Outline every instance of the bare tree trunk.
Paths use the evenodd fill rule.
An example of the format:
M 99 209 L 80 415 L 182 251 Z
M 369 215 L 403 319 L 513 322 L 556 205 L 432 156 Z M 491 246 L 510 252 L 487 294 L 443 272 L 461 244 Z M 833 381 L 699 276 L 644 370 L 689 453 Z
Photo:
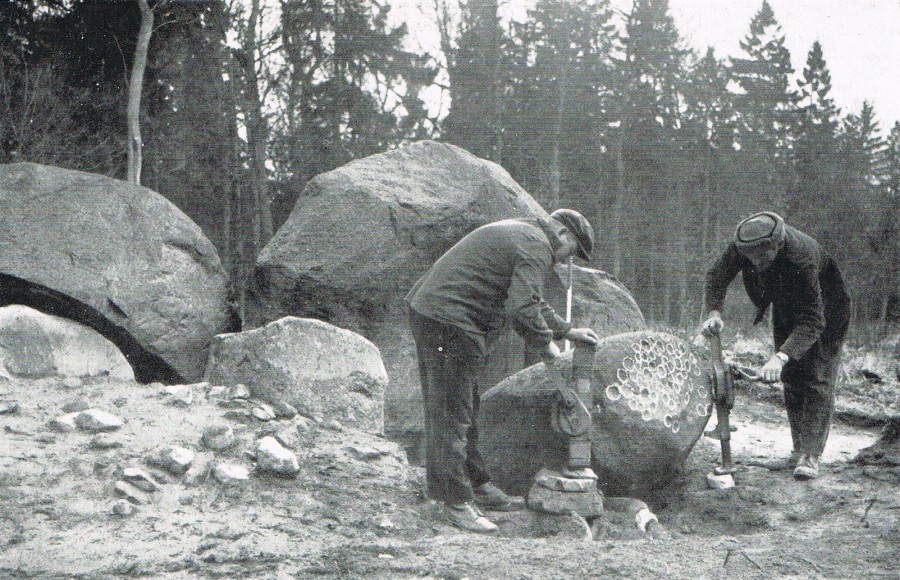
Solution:
M 128 156 L 127 181 L 140 185 L 142 163 L 142 149 L 143 145 L 140 128 L 140 111 L 142 88 L 154 18 L 153 12 L 150 8 L 147 0 L 137 0 L 141 16 L 140 26 L 132 66 L 128 90 L 127 114 L 128 134 Z
M 611 268 L 613 275 L 621 278 L 622 272 L 621 226 L 625 193 L 625 170 L 623 153 L 624 143 L 624 127 L 621 127 L 613 142 L 613 151 L 616 169 L 616 184 L 614 188 L 614 195 L 610 220 Z
M 255 210 L 253 214 L 255 255 L 272 236 L 274 227 L 268 190 L 268 180 L 266 166 L 266 155 L 268 132 L 262 113 L 262 106 L 258 85 L 258 76 L 256 68 L 256 57 L 258 52 L 256 31 L 260 17 L 260 0 L 253 0 L 241 51 L 234 51 L 235 56 L 242 68 L 245 88 L 243 109 L 247 120 L 247 135 L 252 175 L 251 186 Z
M 550 152 L 550 163 L 546 195 L 547 207 L 551 209 L 560 206 L 561 177 L 560 146 L 562 138 L 562 128 L 565 118 L 565 112 L 568 94 L 567 88 L 568 78 L 568 66 L 564 66 L 562 76 L 559 80 L 556 116 L 554 123 L 553 134 Z

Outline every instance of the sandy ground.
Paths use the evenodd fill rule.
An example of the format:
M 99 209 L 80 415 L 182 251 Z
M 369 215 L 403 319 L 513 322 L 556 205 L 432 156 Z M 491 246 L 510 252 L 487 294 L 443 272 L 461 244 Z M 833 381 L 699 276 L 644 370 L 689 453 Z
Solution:
M 110 382 L 68 387 L 54 379 L 0 383 L 0 403 L 18 402 L 19 412 L 0 416 L 0 578 L 102 578 L 106 577 L 227 578 L 359 577 L 512 578 L 635 577 L 725 578 L 818 577 L 900 577 L 900 468 L 849 464 L 857 451 L 877 439 L 877 430 L 835 424 L 825 457 L 822 478 L 808 482 L 796 482 L 789 472 L 771 472 L 758 463 L 789 452 L 785 412 L 772 402 L 739 394 L 733 417 L 735 459 L 744 467 L 735 490 L 706 490 L 704 476 L 716 464 L 719 442 L 702 437 L 676 483 L 650 500 L 665 529 L 657 535 L 642 534 L 616 513 L 594 528 L 600 537 L 588 542 L 568 538 L 478 537 L 447 526 L 434 503 L 423 500 L 418 469 L 409 467 L 400 448 L 391 441 L 334 425 L 301 418 L 264 422 L 234 413 L 197 385 L 191 405 L 179 404 L 158 385 Z M 114 514 L 115 484 L 124 467 L 148 467 L 145 457 L 168 445 L 180 445 L 197 452 L 195 466 L 186 478 L 152 472 L 162 484 L 131 516 Z M 302 467 L 296 478 L 279 478 L 254 472 L 246 482 L 224 486 L 199 467 L 225 461 L 253 469 L 252 451 L 259 436 L 280 430 L 293 445 Z M 67 405 L 100 407 L 126 421 L 107 438 L 122 447 L 96 449 L 92 435 L 81 431 L 54 433 L 46 424 Z M 199 442 L 205 426 L 230 425 L 236 433 L 237 445 L 228 451 L 208 452 Z

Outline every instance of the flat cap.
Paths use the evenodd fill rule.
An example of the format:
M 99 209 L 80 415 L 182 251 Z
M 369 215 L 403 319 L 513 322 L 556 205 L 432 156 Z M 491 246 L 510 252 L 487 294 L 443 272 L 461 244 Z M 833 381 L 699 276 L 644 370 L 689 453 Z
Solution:
M 777 214 L 773 212 L 760 212 L 749 217 L 739 223 L 735 233 L 735 243 L 738 251 L 748 251 L 767 246 L 779 246 L 784 239 L 785 235 L 785 227 L 784 220 Z
M 578 249 L 578 255 L 585 260 L 589 260 L 594 247 L 594 231 L 589 221 L 577 211 L 569 209 L 558 209 L 551 213 L 551 217 L 559 222 L 566 227 L 569 231 L 573 233 L 577 241 Z

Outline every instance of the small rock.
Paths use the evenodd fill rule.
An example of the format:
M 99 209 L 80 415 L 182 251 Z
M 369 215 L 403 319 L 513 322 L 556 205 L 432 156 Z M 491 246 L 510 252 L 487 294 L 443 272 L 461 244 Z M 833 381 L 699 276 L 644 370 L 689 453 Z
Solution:
M 106 471 L 111 471 L 114 462 L 113 458 L 106 456 L 101 456 L 96 459 L 93 464 L 92 468 L 94 473 L 100 475 L 104 475 Z
M 251 395 L 250 391 L 246 386 L 242 384 L 237 384 L 228 389 L 227 398 L 232 399 L 249 399 Z
M 298 473 L 300 469 L 298 461 L 294 453 L 285 448 L 273 437 L 265 437 L 260 440 L 256 451 L 257 461 L 257 466 L 260 471 L 273 473 L 282 476 L 294 476 Z
M 535 483 L 552 490 L 571 492 L 592 492 L 597 490 L 596 480 L 591 478 L 576 478 L 566 477 L 557 472 L 544 468 L 539 471 L 535 478 Z
M 298 412 L 296 408 L 282 400 L 273 406 L 274 412 L 276 417 L 280 419 L 292 419 L 297 416 Z
M 0 402 L 0 415 L 14 415 L 20 413 L 20 407 L 18 403 L 14 402 Z
M 146 471 L 152 476 L 154 480 L 160 484 L 167 484 L 172 482 L 172 475 L 160 469 L 148 467 Z
M 70 389 L 78 388 L 83 386 L 83 380 L 79 377 L 66 377 L 62 382 L 63 386 Z
M 76 413 L 69 413 L 56 417 L 48 422 L 48 427 L 52 430 L 61 433 L 66 433 L 74 431 L 77 429 L 76 418 L 81 412 Z
M 275 419 L 276 415 L 272 407 L 268 405 L 264 404 L 260 404 L 251 410 L 251 414 L 257 419 L 261 421 L 270 421 Z
M 90 405 L 87 400 L 82 398 L 78 398 L 67 403 L 61 408 L 64 413 L 77 413 L 89 409 Z
M 123 424 L 122 420 L 111 414 L 96 408 L 92 408 L 78 413 L 75 418 L 75 422 L 80 429 L 92 432 L 118 430 Z
M 226 485 L 237 485 L 249 479 L 249 471 L 246 467 L 234 464 L 224 463 L 218 463 L 214 468 L 212 472 L 216 480 Z
M 47 433 L 42 433 L 44 434 L 39 434 L 34 437 L 35 441 L 40 443 L 51 444 L 56 442 L 56 438 L 54 435 Z
M 223 414 L 224 418 L 242 423 L 250 423 L 254 421 L 253 415 L 248 411 L 244 409 L 233 409 Z
M 603 514 L 603 497 L 597 492 L 568 492 L 548 489 L 542 485 L 535 484 L 531 487 L 527 500 L 528 506 L 534 511 L 556 514 L 565 514 L 573 512 L 585 517 L 595 517 Z
M 105 450 L 117 448 L 121 448 L 123 444 L 107 434 L 98 434 L 92 438 L 88 445 L 89 448 L 97 450 Z
M 236 441 L 234 432 L 229 426 L 223 425 L 214 425 L 206 428 L 203 433 L 201 439 L 201 443 L 206 447 L 212 450 L 220 451 L 229 449 L 235 445 Z
M 224 525 L 209 533 L 206 537 L 217 539 L 229 540 L 232 541 L 237 540 L 246 535 L 247 535 L 248 531 L 229 523 Z
M 127 482 L 133 485 L 139 489 L 146 492 L 154 492 L 159 489 L 159 485 L 149 473 L 139 468 L 130 467 L 123 469 L 122 478 Z
M 175 385 L 166 387 L 163 390 L 164 396 L 168 398 L 167 403 L 175 406 L 186 407 L 191 405 L 194 397 L 192 388 L 188 385 Z
M 204 482 L 209 477 L 212 457 L 210 453 L 200 453 L 191 466 L 185 474 L 183 481 L 184 485 L 189 487 L 198 485 Z
M 383 452 L 373 447 L 354 445 L 344 447 L 358 458 L 358 459 L 367 461 L 381 458 L 384 454 Z
M 297 418 L 296 429 L 297 433 L 301 435 L 305 435 L 314 432 L 315 428 L 315 425 L 312 420 L 302 416 Z
M 124 397 L 118 397 L 114 399 L 113 399 L 112 403 L 115 407 L 120 408 L 125 406 L 128 402 L 128 398 Z
M 295 450 L 300 447 L 300 438 L 297 431 L 288 428 L 284 428 L 272 434 L 278 442 L 286 448 Z
M 116 482 L 114 488 L 116 493 L 124 497 L 128 501 L 137 505 L 147 505 L 150 501 L 148 497 L 145 493 L 126 482 L 121 480 Z
M 343 431 L 343 426 L 339 421 L 335 420 L 328 420 L 324 425 L 325 428 L 339 432 Z
M 137 509 L 134 504 L 125 499 L 120 499 L 115 501 L 112 508 L 112 512 L 116 515 L 125 517 L 133 514 Z
M 175 475 L 183 475 L 190 467 L 195 457 L 193 452 L 182 447 L 172 446 L 159 451 L 155 456 L 148 457 L 148 463 L 161 468 Z
M 207 398 L 210 399 L 219 398 L 223 398 L 227 396 L 228 388 L 224 386 L 209 386 L 206 391 Z M 209 384 L 207 383 L 201 383 L 204 384 Z
M 385 514 L 376 519 L 376 526 L 379 528 L 388 530 L 395 529 L 396 526 L 394 524 Z

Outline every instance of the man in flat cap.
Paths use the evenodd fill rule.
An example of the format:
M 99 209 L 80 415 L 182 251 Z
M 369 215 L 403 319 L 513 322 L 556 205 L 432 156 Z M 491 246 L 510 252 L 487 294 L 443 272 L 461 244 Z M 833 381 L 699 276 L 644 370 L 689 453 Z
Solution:
M 762 212 L 743 220 L 738 226 L 733 240 L 707 273 L 705 300 L 706 319 L 703 325 L 703 334 L 719 333 L 724 326 L 720 313 L 729 283 L 741 272 L 747 293 L 758 310 L 754 323 L 760 322 L 771 303 L 775 353 L 761 369 L 762 378 L 767 381 L 782 381 L 793 446 L 791 456 L 773 468 L 793 468 L 796 479 L 811 479 L 818 476 L 819 461 L 828 437 L 833 412 L 835 383 L 840 355 L 850 318 L 850 299 L 836 263 L 813 238 L 786 224 L 780 216 L 771 212 Z
M 492 484 L 477 448 L 477 416 L 480 398 L 476 380 L 490 341 L 510 318 L 513 328 L 529 343 L 540 347 L 548 360 L 561 355 L 553 340 L 566 339 L 596 344 L 598 336 L 589 328 L 573 328 L 543 300 L 544 283 L 554 264 L 576 255 L 588 261 L 593 248 L 594 234 L 590 223 L 578 212 L 560 208 L 548 218 L 510 219 L 487 224 L 474 230 L 452 247 L 420 278 L 405 298 L 410 306 L 411 329 L 416 343 L 425 410 L 426 465 L 428 494 L 432 499 L 445 502 L 448 519 L 463 529 L 480 533 L 497 532 L 497 526 L 481 514 L 477 506 L 494 509 L 513 509 L 524 504 L 521 498 L 512 498 Z

